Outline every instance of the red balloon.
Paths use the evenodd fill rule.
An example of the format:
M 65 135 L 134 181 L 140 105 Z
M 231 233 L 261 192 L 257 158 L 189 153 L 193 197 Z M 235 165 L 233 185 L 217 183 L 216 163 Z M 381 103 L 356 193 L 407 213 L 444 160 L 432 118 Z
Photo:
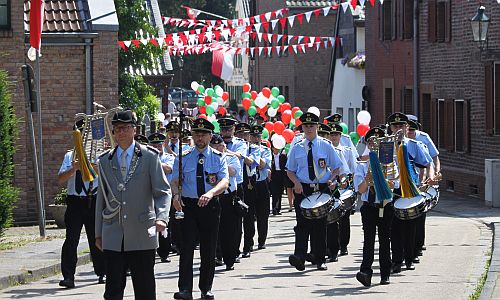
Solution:
M 357 132 L 359 135 L 360 136 L 365 136 L 368 131 L 369 131 L 370 127 L 369 125 L 363 124 L 359 124 L 357 127 Z
M 207 119 L 207 118 L 206 114 L 199 114 L 199 116 L 198 117 L 203 119 Z
M 328 125 L 328 120 L 324 119 L 323 122 L 323 124 Z
M 251 85 L 249 83 L 245 83 L 242 88 L 243 92 L 249 92 L 251 89 Z
M 262 140 L 263 144 L 264 142 L 269 149 L 271 146 L 270 142 L 268 141 L 270 140 Z
M 227 92 L 223 92 L 222 97 L 223 101 L 227 101 L 229 98 L 229 93 Z
M 274 124 L 271 122 L 266 122 L 264 127 L 268 130 L 269 134 L 270 133 L 272 132 L 274 128 Z
M 265 96 L 263 97 L 269 98 L 271 94 L 271 90 L 267 87 L 266 87 L 262 89 L 262 94 Z
M 250 109 L 251 104 L 251 100 L 247 98 L 244 98 L 242 101 L 242 105 L 245 109 L 246 110 L 248 111 L 249 107 Z
M 266 112 L 261 112 L 260 115 L 264 120 L 265 121 L 269 120 L 268 119 L 265 113 Z
M 300 108 L 298 107 L 293 107 L 291 111 L 291 115 L 294 116 L 296 112 L 300 110 Z
M 251 96 L 252 100 L 255 100 L 257 98 L 258 94 L 256 91 L 251 91 Z
M 274 132 L 280 135 L 282 135 L 282 134 L 285 129 L 285 124 L 283 122 L 279 121 L 278 121 L 274 123 Z
M 206 106 L 200 106 L 199 109 L 199 113 L 202 114 L 206 114 Z
M 287 110 L 291 110 L 291 106 L 290 103 L 286 102 L 279 105 L 281 106 L 279 107 L 281 110 L 280 112 L 282 113 Z
M 226 107 L 220 106 L 218 110 L 218 113 L 223 116 L 225 116 L 226 112 L 227 112 L 225 108 Z
M 286 125 L 288 125 L 290 122 L 292 117 L 291 112 L 290 110 L 286 110 L 282 112 L 281 121 Z
M 208 105 L 210 105 L 212 102 L 212 97 L 208 95 L 207 94 L 204 98 L 205 103 Z
M 285 129 L 282 134 L 285 139 L 287 143 L 291 143 L 295 135 L 295 134 L 292 130 L 288 129 Z
M 296 119 L 295 120 L 295 126 L 297 127 L 301 125 L 302 123 L 300 119 L 298 118 Z

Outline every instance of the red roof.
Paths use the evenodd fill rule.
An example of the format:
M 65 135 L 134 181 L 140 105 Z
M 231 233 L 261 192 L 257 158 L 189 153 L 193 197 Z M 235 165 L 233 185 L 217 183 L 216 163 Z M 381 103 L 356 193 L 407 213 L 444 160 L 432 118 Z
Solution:
M 45 19 L 43 27 L 43 32 L 57 33 L 58 32 L 80 32 L 84 31 L 83 22 L 82 22 L 87 14 L 88 10 L 86 7 L 78 7 L 77 0 L 45 0 Z M 29 31 L 29 24 L 30 2 L 29 0 L 24 0 L 24 19 L 25 31 Z M 81 2 L 86 2 L 85 0 Z

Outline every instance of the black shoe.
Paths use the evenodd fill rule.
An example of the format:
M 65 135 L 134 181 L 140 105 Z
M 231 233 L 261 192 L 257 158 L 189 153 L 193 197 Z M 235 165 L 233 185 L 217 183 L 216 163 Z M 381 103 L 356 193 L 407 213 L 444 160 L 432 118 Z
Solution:
M 331 262 L 337 262 L 338 261 L 338 257 L 336 256 L 330 256 L 328 261 Z
M 422 252 L 423 251 L 427 250 L 426 246 L 424 244 L 421 248 Z
M 73 288 L 75 287 L 74 280 L 66 279 L 59 281 L 59 286 L 69 288 Z
M 390 284 L 389 276 L 384 276 L 381 278 L 380 285 L 386 285 Z
M 250 256 L 250 252 L 243 252 L 241 257 L 244 258 L 249 258 Z
M 131 272 L 129 268 L 128 268 L 125 273 L 126 276 L 131 276 Z
M 240 263 L 241 261 L 239 254 L 235 259 L 235 263 Z
M 322 264 L 317 264 L 317 270 L 326 270 L 328 269 L 326 264 L 324 263 L 320 263 Z
M 258 247 L 259 250 L 266 249 L 266 248 L 265 244 L 259 244 Z
M 306 261 L 312 263 L 310 264 L 315 264 L 315 258 L 313 254 L 312 253 L 308 253 L 305 255 L 305 259 Z
M 169 263 L 172 261 L 167 257 L 165 258 L 161 258 L 161 262 L 164 263 Z
M 223 266 L 224 264 L 222 260 L 217 258 L 215 260 L 215 265 L 218 266 Z
M 293 208 L 289 208 L 288 211 L 289 212 L 293 212 Z
M 417 254 L 417 256 L 423 256 L 423 252 L 422 251 L 418 251 Z
M 417 257 L 416 256 L 413 260 L 413 263 L 420 263 L 420 259 Z
M 356 279 L 366 287 L 372 286 L 371 285 L 371 275 L 368 274 L 363 272 L 358 272 L 356 275 Z
M 225 271 L 226 269 L 226 271 L 230 271 L 234 270 L 234 265 L 226 265 Z
M 415 267 L 411 261 L 410 263 L 406 263 L 406 270 L 415 270 Z
M 98 280 L 98 284 L 105 284 L 105 281 L 104 276 L 99 276 Z
M 185 291 L 181 291 L 174 293 L 174 299 L 188 300 L 192 300 L 193 299 L 192 294 L 190 291 L 184 290 Z
M 282 214 L 279 210 L 278 212 L 277 210 L 276 215 L 282 215 Z
M 304 271 L 305 269 L 304 261 L 302 259 L 295 255 L 290 255 L 289 257 L 289 261 L 290 265 L 294 266 L 298 271 Z
M 210 291 L 206 291 L 208 292 L 202 292 L 201 295 L 201 299 L 213 299 L 215 298 L 213 293 Z
M 392 268 L 392 272 L 395 273 L 400 273 L 401 271 L 401 264 L 397 263 L 398 264 L 393 264 Z
M 348 255 L 348 250 L 346 249 L 341 249 L 340 254 L 339 256 L 343 256 Z

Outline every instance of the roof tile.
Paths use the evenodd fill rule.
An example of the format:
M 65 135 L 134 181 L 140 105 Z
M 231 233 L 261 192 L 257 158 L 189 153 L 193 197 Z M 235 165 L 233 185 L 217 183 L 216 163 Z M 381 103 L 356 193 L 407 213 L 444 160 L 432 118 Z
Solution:
M 77 0 L 45 0 L 45 21 L 43 27 L 43 32 L 79 32 L 83 31 L 83 21 L 81 17 L 87 15 L 84 10 L 84 8 L 79 8 L 77 4 Z M 24 17 L 25 31 L 29 31 L 29 24 L 30 2 L 29 0 L 24 0 Z

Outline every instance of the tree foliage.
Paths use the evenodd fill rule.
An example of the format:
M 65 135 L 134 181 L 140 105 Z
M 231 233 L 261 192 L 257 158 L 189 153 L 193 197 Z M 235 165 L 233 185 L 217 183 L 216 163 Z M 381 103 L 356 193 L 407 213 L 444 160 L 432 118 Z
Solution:
M 5 71 L 0 70 L 0 175 L 0 237 L 6 228 L 11 225 L 12 219 L 12 212 L 15 202 L 18 200 L 19 190 L 12 185 L 13 169 L 13 157 L 15 150 L 15 140 L 17 136 L 17 121 L 14 110 L 10 101 L 11 95 L 9 91 L 9 85 L 8 76 Z

